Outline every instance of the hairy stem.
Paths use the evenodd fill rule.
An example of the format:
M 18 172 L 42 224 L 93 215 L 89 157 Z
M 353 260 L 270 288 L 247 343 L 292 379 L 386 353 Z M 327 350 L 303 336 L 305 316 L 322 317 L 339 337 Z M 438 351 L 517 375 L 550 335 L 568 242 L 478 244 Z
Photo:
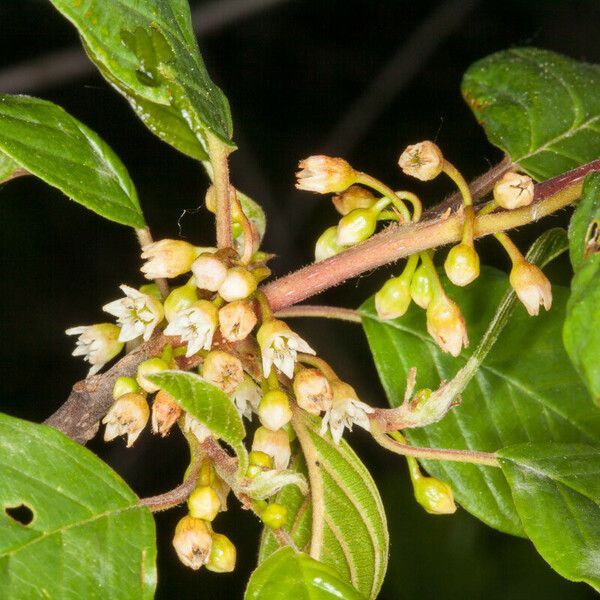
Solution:
M 306 317 L 334 319 L 361 324 L 361 316 L 356 310 L 352 309 L 331 306 L 317 305 L 298 305 L 282 309 L 274 315 L 279 318 L 297 318 Z
M 210 158 L 213 174 L 213 183 L 216 193 L 216 230 L 217 246 L 220 248 L 229 248 L 233 246 L 230 194 L 230 190 L 228 156 L 231 150 L 212 134 L 208 134 L 208 143 Z

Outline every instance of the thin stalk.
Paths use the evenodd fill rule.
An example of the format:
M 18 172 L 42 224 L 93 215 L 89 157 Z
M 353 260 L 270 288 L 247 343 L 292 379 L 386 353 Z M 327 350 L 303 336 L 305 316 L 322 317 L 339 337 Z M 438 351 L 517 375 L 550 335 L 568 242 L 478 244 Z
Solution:
M 344 308 L 319 305 L 296 305 L 279 311 L 274 314 L 278 318 L 299 318 L 306 317 L 332 319 L 361 324 L 362 320 L 360 315 L 357 310 Z
M 500 243 L 503 247 L 509 256 L 513 265 L 525 260 L 521 252 L 516 245 L 512 241 L 507 234 L 503 233 L 498 233 L 493 235 Z
M 218 248 L 228 248 L 233 247 L 230 191 L 228 156 L 232 150 L 214 135 L 209 133 L 207 137 L 209 153 L 213 174 L 213 183 L 216 193 L 216 235 Z
M 411 216 L 408 209 L 400 197 L 390 188 L 375 178 L 365 173 L 360 172 L 357 178 L 357 182 L 376 190 L 392 202 L 392 203 L 398 210 L 406 223 L 411 222 Z M 410 194 L 412 201 L 416 198 L 417 202 L 420 206 L 420 202 L 417 197 L 412 194 Z
M 320 370 L 324 374 L 326 378 L 332 381 L 338 381 L 339 379 L 337 375 L 331 366 L 324 360 L 316 356 L 311 355 L 307 354 L 298 354 L 297 358 L 299 363 L 307 364 Z

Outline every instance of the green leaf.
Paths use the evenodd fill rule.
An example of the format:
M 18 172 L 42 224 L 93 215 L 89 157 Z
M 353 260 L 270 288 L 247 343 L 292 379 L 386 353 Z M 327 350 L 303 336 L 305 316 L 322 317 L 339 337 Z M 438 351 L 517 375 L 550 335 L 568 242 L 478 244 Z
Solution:
M 349 600 L 358 600 L 365 599 L 352 586 L 341 579 L 335 569 L 312 558 L 306 554 L 297 552 L 289 547 L 285 547 L 276 551 L 255 570 L 249 581 L 244 600 L 326 600 L 330 599 Z
M 0 414 L 0 574 L 0 597 L 13 600 L 29 600 L 33 598 L 57 598 L 78 600 L 82 598 L 153 598 L 156 584 L 156 557 L 154 520 L 149 510 L 139 506 L 137 497 L 118 475 L 92 453 L 54 429 Z M 9 509 L 22 506 L 30 510 L 34 518 L 26 525 L 12 517 Z
M 240 471 L 245 473 L 247 466 L 247 453 L 243 444 L 245 429 L 241 418 L 233 402 L 225 393 L 215 386 L 207 382 L 197 375 L 189 372 L 175 371 L 164 371 L 150 376 L 149 379 L 172 396 L 180 406 L 203 424 L 217 436 L 228 444 L 234 449 L 240 460 Z
M 475 63 L 467 70 L 462 83 L 462 95 L 483 127 L 490 141 L 509 154 L 513 161 L 537 180 L 544 180 L 600 157 L 600 67 L 573 60 L 553 52 L 534 48 L 516 48 L 496 53 Z
M 529 317 L 523 307 L 519 305 L 462 394 L 462 403 L 439 422 L 421 429 L 408 429 L 403 431 L 412 443 L 425 446 L 490 451 L 516 443 L 547 440 L 593 443 L 600 438 L 600 412 L 590 403 L 586 393 L 559 342 L 568 291 L 554 285 L 554 302 L 551 311 L 534 318 Z M 450 380 L 474 353 L 475 346 L 494 317 L 500 300 L 508 290 L 506 275 L 487 267 L 479 279 L 466 289 L 447 286 L 448 293 L 460 305 L 468 325 L 471 346 L 457 359 L 441 352 L 426 332 L 424 311 L 413 306 L 403 318 L 385 322 L 378 322 L 372 299 L 363 306 L 363 323 L 381 380 L 391 406 L 402 404 L 408 369 L 416 366 L 418 387 L 437 388 L 442 380 Z M 492 527 L 517 535 L 524 534 L 505 479 L 499 471 L 491 467 L 436 461 L 423 461 L 432 475 L 451 484 L 457 499 L 463 507 Z M 506 321 L 511 308 L 504 306 L 500 317 Z
M 574 444 L 540 443 L 536 444 L 528 443 L 503 449 L 498 453 L 503 471 L 509 483 L 518 512 L 526 532 L 543 558 L 560 574 L 573 581 L 584 581 L 600 592 L 600 450 L 586 445 Z
M 199 159 L 206 153 L 206 132 L 210 131 L 231 147 L 232 124 L 227 100 L 221 91 L 210 79 L 200 54 L 192 26 L 188 0 L 121 0 L 114 2 L 91 0 L 84 2 L 69 0 L 51 0 L 55 7 L 78 29 L 89 56 L 112 85 L 126 97 L 138 115 L 154 133 L 183 152 Z M 185 124 L 192 134 L 185 132 Z
M 21 169 L 20 165 L 14 161 L 8 156 L 5 154 L 0 153 L 0 183 L 4 182 L 13 178 L 16 173 Z
M 145 224 L 134 186 L 124 166 L 116 155 L 100 137 L 61 108 L 50 102 L 26 96 L 0 95 L 0 150 L 24 169 L 60 190 L 73 200 L 112 221 L 137 228 L 143 228 Z
M 565 347 L 575 367 L 585 383 L 596 403 L 600 404 L 600 254 L 595 254 L 586 260 L 585 264 L 576 272 L 571 285 L 571 294 L 567 306 L 567 312 L 563 332 L 563 339 Z
M 299 548 L 308 552 L 314 558 L 332 567 L 339 576 L 351 582 L 361 593 L 370 598 L 375 598 L 380 589 L 387 567 L 389 543 L 385 514 L 379 493 L 368 471 L 344 439 L 337 446 L 328 435 L 322 437 L 319 433 L 320 421 L 307 415 L 294 420 L 294 426 L 308 467 L 307 472 L 311 490 L 311 500 L 302 496 L 297 489 L 289 486 L 278 495 L 278 502 L 284 503 L 293 517 L 287 527 Z M 259 558 L 263 559 L 274 549 L 269 536 L 264 535 Z M 299 472 L 303 472 L 304 461 L 300 460 L 295 466 Z
M 587 175 L 579 202 L 570 222 L 569 229 L 570 258 L 575 271 L 581 267 L 589 256 L 600 251 L 600 172 L 595 172 Z

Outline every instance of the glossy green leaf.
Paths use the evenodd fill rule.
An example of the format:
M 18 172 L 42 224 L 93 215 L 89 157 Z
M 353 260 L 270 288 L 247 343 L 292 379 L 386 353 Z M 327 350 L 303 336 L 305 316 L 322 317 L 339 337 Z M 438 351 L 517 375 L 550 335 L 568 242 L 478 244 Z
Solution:
M 585 180 L 581 197 L 571 219 L 569 227 L 569 235 L 570 257 L 574 270 L 577 271 L 592 254 L 600 252 L 600 172 L 589 173 Z
M 526 532 L 540 554 L 555 570 L 568 579 L 575 581 L 584 581 L 600 592 L 600 450 L 590 446 L 578 444 L 530 443 L 505 448 L 498 453 L 502 467 L 510 486 L 518 512 Z
M 154 520 L 149 510 L 138 506 L 136 496 L 117 474 L 92 453 L 54 429 L 0 414 L 0 575 L 0 598 L 15 600 L 30 600 L 34 598 L 56 598 L 78 600 L 85 598 L 153 598 L 156 584 L 156 557 Z M 10 508 L 25 507 L 33 518 L 27 525 Z
M 296 552 L 291 547 L 285 547 L 278 550 L 267 559 L 255 570 L 250 579 L 245 593 L 244 600 L 330 600 L 360 600 L 366 598 L 360 594 L 348 583 L 342 580 L 338 572 L 333 568 L 312 558 L 307 554 Z
M 296 488 L 289 486 L 279 494 L 278 500 L 287 506 L 292 517 L 287 526 L 299 548 L 333 568 L 340 577 L 351 582 L 361 593 L 370 598 L 375 598 L 380 589 L 387 567 L 389 543 L 385 514 L 379 493 L 368 471 L 347 443 L 343 441 L 337 446 L 328 434 L 324 436 L 319 435 L 320 421 L 307 415 L 303 419 L 295 421 L 294 425 L 308 467 L 306 471 L 311 489 L 312 498 L 303 497 Z M 264 535 L 259 558 L 265 559 L 275 548 L 269 535 Z M 303 459 L 294 465 L 298 471 L 305 472 Z
M 165 371 L 149 376 L 154 383 L 171 395 L 180 406 L 207 427 L 213 434 L 227 443 L 236 451 L 240 460 L 240 471 L 245 472 L 247 465 L 247 454 L 243 444 L 245 429 L 241 418 L 232 400 L 220 389 L 204 380 L 199 376 L 190 372 L 174 371 Z
M 559 441 L 593 443 L 600 438 L 600 411 L 590 403 L 586 392 L 560 344 L 561 330 L 568 293 L 566 289 L 553 286 L 554 301 L 551 311 L 532 319 L 519 304 L 509 321 L 510 307 L 501 310 L 503 322 L 508 321 L 498 338 L 462 394 L 462 403 L 439 422 L 424 428 L 404 430 L 411 443 L 425 446 L 490 451 L 521 442 L 554 440 Z M 408 370 L 417 367 L 417 387 L 437 388 L 442 380 L 450 380 L 473 353 L 487 326 L 495 317 L 498 304 L 508 290 L 507 275 L 487 267 L 479 279 L 466 289 L 447 286 L 448 292 L 460 305 L 467 322 L 471 345 L 457 360 L 440 351 L 426 332 L 424 311 L 413 306 L 403 318 L 392 321 L 378 322 L 372 299 L 362 307 L 363 321 L 378 372 L 391 405 L 398 406 L 402 403 Z M 512 534 L 524 535 L 505 479 L 497 468 L 436 461 L 425 461 L 428 472 L 452 485 L 456 497 L 463 507 L 489 525 Z
M 73 200 L 110 220 L 141 229 L 145 224 L 134 186 L 124 166 L 116 155 L 100 137 L 61 108 L 50 102 L 26 96 L 0 95 L 0 148 L 11 160 L 49 184 L 56 187 Z
M 600 67 L 573 60 L 553 52 L 534 48 L 515 48 L 496 53 L 475 63 L 467 70 L 462 83 L 462 92 L 466 101 L 485 130 L 490 141 L 509 154 L 513 161 L 537 180 L 544 180 L 600 157 Z
M 55 7 L 77 27 L 89 56 L 112 85 L 126 97 L 136 112 L 154 133 L 183 152 L 197 158 L 205 154 L 207 129 L 231 147 L 232 126 L 228 102 L 222 92 L 210 79 L 200 54 L 192 26 L 188 0 L 120 0 L 116 2 L 101 0 L 51 0 Z M 185 130 L 184 123 L 191 130 L 191 137 Z

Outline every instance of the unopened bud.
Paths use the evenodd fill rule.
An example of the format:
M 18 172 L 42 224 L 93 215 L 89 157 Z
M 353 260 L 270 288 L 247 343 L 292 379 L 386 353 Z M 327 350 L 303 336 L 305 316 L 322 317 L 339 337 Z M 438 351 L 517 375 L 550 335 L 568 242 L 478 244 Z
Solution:
M 332 201 L 337 211 L 343 216 L 358 208 L 370 208 L 375 204 L 376 200 L 375 196 L 368 190 L 358 185 L 354 185 L 349 188 L 340 194 L 332 197 Z
M 431 301 L 427 309 L 427 330 L 442 350 L 449 353 L 455 357 L 459 356 L 463 347 L 468 347 L 469 342 L 464 318 L 457 304 L 452 301 L 445 294 L 441 294 Z
M 336 255 L 343 251 L 345 248 L 337 243 L 337 234 L 338 230 L 337 226 L 332 226 L 325 230 L 318 239 L 315 246 L 315 262 L 321 261 Z
M 202 254 L 195 259 L 191 266 L 191 270 L 198 288 L 214 292 L 218 291 L 220 287 L 224 282 L 227 275 L 227 267 L 219 257 L 209 253 Z
M 212 533 L 212 547 L 209 559 L 206 565 L 207 570 L 219 573 L 231 572 L 235 569 L 236 559 L 236 549 L 234 545 L 224 534 Z
M 273 529 L 278 529 L 286 524 L 288 516 L 288 509 L 283 505 L 275 503 L 271 503 L 262 511 L 260 516 L 264 524 Z
M 174 424 L 181 415 L 182 410 L 179 404 L 164 390 L 159 390 L 152 404 L 152 429 L 154 433 L 159 433 L 163 438 L 167 435 Z
M 195 518 L 201 519 L 209 522 L 214 520 L 221 508 L 221 502 L 215 490 L 210 486 L 198 486 L 192 493 L 188 499 L 187 503 L 190 515 Z
M 287 432 L 283 429 L 276 431 L 272 431 L 264 427 L 259 427 L 255 432 L 252 446 L 252 450 L 263 452 L 273 458 L 273 462 L 275 469 L 280 470 L 287 468 L 291 456 L 291 452 L 289 440 Z
M 296 174 L 297 179 L 296 188 L 302 190 L 311 191 L 323 194 L 341 192 L 345 190 L 356 182 L 357 178 L 357 173 L 348 162 L 343 159 L 320 155 L 316 155 L 303 160 L 298 165 L 300 170 Z
M 332 392 L 330 384 L 327 378 L 317 369 L 310 368 L 301 370 L 295 375 L 293 383 L 293 389 L 297 404 L 303 409 L 312 414 L 318 415 L 320 412 L 330 410 L 332 405 Z
M 337 228 L 337 234 L 336 241 L 338 245 L 343 246 L 353 245 L 361 242 L 369 238 L 375 231 L 377 223 L 377 212 L 372 209 L 356 209 L 351 212 L 340 219 Z
M 287 396 L 282 390 L 271 390 L 264 395 L 259 404 L 257 412 L 260 420 L 263 425 L 272 431 L 278 430 L 291 420 L 292 413 Z
M 265 453 L 260 451 L 251 451 L 249 454 L 249 461 L 250 465 L 254 465 L 262 468 L 263 469 L 268 470 L 273 468 L 273 461 L 272 457 Z
M 375 295 L 375 306 L 379 320 L 388 320 L 398 318 L 404 315 L 407 311 L 411 303 L 410 280 L 406 277 L 403 275 L 389 279 Z
M 444 160 L 443 155 L 439 147 L 431 141 L 425 141 L 417 144 L 408 146 L 401 155 L 399 159 L 399 165 L 405 174 L 416 178 L 423 181 L 431 180 L 435 178 L 442 172 Z
M 231 342 L 243 341 L 250 333 L 257 323 L 257 318 L 250 302 L 246 300 L 237 300 L 222 307 L 219 311 L 219 316 L 220 330 L 224 338 Z
M 152 393 L 157 392 L 160 388 L 159 386 L 152 382 L 146 377 L 169 369 L 169 365 L 165 361 L 160 358 L 155 357 L 142 362 L 138 365 L 136 378 L 137 382 L 142 389 L 148 393 Z
M 115 381 L 112 394 L 114 399 L 115 400 L 124 395 L 130 393 L 137 393 L 140 391 L 140 387 L 135 379 L 131 377 L 118 377 Z
M 480 273 L 480 261 L 479 256 L 473 246 L 465 243 L 459 243 L 450 249 L 444 264 L 445 271 L 448 277 L 453 284 L 459 286 L 466 286 L 477 278 Z
M 416 270 L 412 278 L 410 287 L 411 297 L 414 302 L 423 309 L 427 309 L 432 298 L 432 291 L 431 282 L 424 265 L 420 265 Z
M 235 356 L 223 351 L 213 351 L 208 353 L 202 366 L 202 376 L 205 380 L 219 388 L 227 394 L 232 393 L 238 385 L 240 385 L 244 379 L 244 373 L 241 361 Z
M 104 441 L 110 441 L 121 435 L 127 435 L 127 447 L 131 447 L 141 433 L 149 419 L 150 413 L 147 401 L 143 395 L 135 393 L 128 393 L 119 397 L 102 420 L 102 423 L 106 425 L 104 437 Z
M 140 286 L 138 291 L 149 296 L 161 302 L 162 302 L 163 298 L 161 291 L 156 283 L 149 283 Z
M 530 205 L 534 197 L 534 184 L 531 177 L 513 172 L 509 172 L 504 174 L 500 180 L 495 185 L 493 191 L 494 198 L 497 204 L 501 207 L 509 210 Z
M 149 244 L 143 247 L 143 251 L 141 257 L 147 261 L 140 269 L 147 279 L 168 278 L 176 277 L 189 271 L 196 256 L 198 251 L 196 247 L 182 240 L 165 239 Z
M 451 514 L 456 511 L 456 507 L 451 487 L 445 483 L 435 478 L 422 476 L 413 482 L 415 499 L 428 513 L 441 515 L 444 514 Z
M 180 312 L 189 308 L 198 301 L 198 297 L 195 284 L 192 279 L 191 283 L 173 289 L 164 301 L 164 312 L 166 320 L 169 322 L 173 321 Z
M 522 259 L 514 264 L 509 277 L 511 285 L 527 311 L 532 316 L 538 316 L 540 305 L 549 310 L 552 304 L 552 298 L 551 283 L 538 267 Z
M 197 570 L 207 563 L 211 554 L 213 540 L 210 532 L 206 524 L 200 519 L 189 516 L 185 516 L 179 522 L 176 527 L 173 542 L 173 546 L 181 562 L 188 567 Z
M 226 277 L 222 284 L 218 290 L 219 295 L 227 302 L 232 302 L 236 300 L 242 300 L 248 297 L 256 290 L 257 286 L 256 280 L 250 272 L 245 267 L 234 267 L 228 270 Z

